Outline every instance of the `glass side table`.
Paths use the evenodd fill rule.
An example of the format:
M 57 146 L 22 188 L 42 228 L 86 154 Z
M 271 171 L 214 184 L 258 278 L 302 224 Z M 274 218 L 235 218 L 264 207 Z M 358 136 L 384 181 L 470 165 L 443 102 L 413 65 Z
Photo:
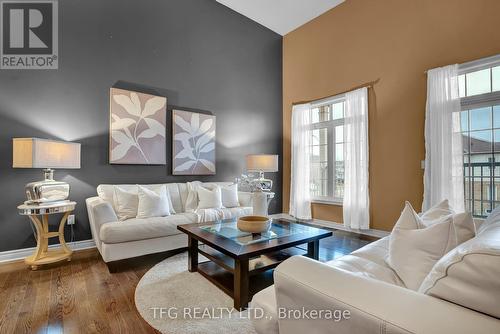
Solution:
M 33 254 L 25 259 L 25 263 L 30 266 L 32 270 L 37 270 L 40 265 L 57 262 L 65 260 L 70 261 L 71 259 L 72 251 L 67 245 L 64 238 L 64 227 L 69 215 L 75 208 L 77 202 L 67 201 L 52 203 L 37 205 L 33 205 L 23 204 L 18 206 L 19 214 L 28 216 L 35 226 L 37 246 Z M 60 213 L 64 214 L 60 221 L 58 231 L 49 232 L 49 215 Z M 55 249 L 48 249 L 48 240 L 55 237 L 59 238 L 60 247 Z

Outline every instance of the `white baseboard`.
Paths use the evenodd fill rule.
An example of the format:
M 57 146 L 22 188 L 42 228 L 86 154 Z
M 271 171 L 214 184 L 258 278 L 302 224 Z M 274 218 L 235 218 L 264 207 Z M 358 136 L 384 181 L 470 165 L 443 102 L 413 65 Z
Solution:
M 23 259 L 34 253 L 35 247 L 31 248 L 27 248 L 0 252 L 0 263 L 10 262 Z M 73 251 L 88 249 L 96 247 L 94 240 L 90 239 L 90 240 L 77 241 L 73 242 L 68 242 L 67 244 Z M 49 245 L 49 249 L 61 246 L 58 243 L 53 245 Z

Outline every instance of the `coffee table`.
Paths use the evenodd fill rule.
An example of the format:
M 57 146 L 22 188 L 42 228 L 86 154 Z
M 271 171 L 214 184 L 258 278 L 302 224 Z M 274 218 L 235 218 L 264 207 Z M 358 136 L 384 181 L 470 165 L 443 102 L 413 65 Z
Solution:
M 259 234 L 253 234 L 240 231 L 237 227 L 237 218 L 208 223 L 179 225 L 177 228 L 188 235 L 188 268 L 190 272 L 198 272 L 234 299 L 234 308 L 240 310 L 247 307 L 249 301 L 255 293 L 272 284 L 272 269 L 289 257 L 295 255 L 305 255 L 314 259 L 318 259 L 319 253 L 319 240 L 331 236 L 332 232 L 328 230 L 318 228 L 287 219 L 274 219 L 270 231 Z M 198 263 L 198 253 L 206 257 L 209 261 Z M 307 243 L 307 251 L 295 246 Z

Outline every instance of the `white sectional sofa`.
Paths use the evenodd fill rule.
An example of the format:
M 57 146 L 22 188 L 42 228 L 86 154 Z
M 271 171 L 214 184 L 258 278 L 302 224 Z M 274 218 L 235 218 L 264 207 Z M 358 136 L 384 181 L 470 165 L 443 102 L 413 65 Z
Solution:
M 389 236 L 368 245 L 350 254 L 324 264 L 298 255 L 285 261 L 276 268 L 274 274 L 274 285 L 262 290 L 253 297 L 250 307 L 264 310 L 264 316 L 259 312 L 254 312 L 259 316 L 253 318 L 255 329 L 260 334 L 301 334 L 305 333 L 366 334 L 395 333 L 450 334 L 468 333 L 485 334 L 500 333 L 500 209 L 497 216 L 479 228 L 475 237 L 461 244 L 439 260 L 430 273 L 435 280 L 423 291 L 414 291 L 406 288 L 401 280 L 386 262 L 389 250 Z M 349 311 L 350 317 L 339 321 L 325 317 L 313 320 L 304 317 L 305 311 L 319 311 L 324 310 Z
M 98 196 L 86 199 L 87 208 L 92 235 L 97 247 L 105 263 L 133 257 L 187 247 L 187 239 L 186 235 L 177 230 L 177 225 L 226 219 L 252 214 L 252 194 L 247 192 L 238 192 L 239 207 L 195 210 L 194 212 L 186 212 L 186 202 L 188 195 L 188 185 L 184 183 L 170 183 L 165 185 L 171 198 L 172 205 L 176 213 L 168 216 L 139 219 L 135 218 L 119 221 L 115 212 L 114 191 L 115 186 L 128 190 L 133 190 L 138 185 L 110 185 L 104 184 L 97 187 Z M 217 182 L 213 183 L 203 183 L 203 186 L 209 187 L 215 185 L 223 186 L 232 184 L 229 182 Z M 142 186 L 154 188 L 162 185 L 144 185 Z

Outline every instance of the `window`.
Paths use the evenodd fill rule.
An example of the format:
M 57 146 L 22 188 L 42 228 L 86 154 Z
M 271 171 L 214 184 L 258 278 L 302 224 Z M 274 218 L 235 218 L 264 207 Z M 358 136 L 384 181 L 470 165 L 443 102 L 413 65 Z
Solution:
M 312 124 L 311 135 L 311 143 L 310 190 L 313 201 L 337 203 L 342 202 L 344 189 L 344 137 L 343 133 L 344 127 L 344 111 L 345 105 L 344 96 L 331 98 L 327 100 L 318 101 L 311 106 L 311 120 Z
M 466 207 L 475 217 L 486 217 L 496 206 L 500 205 L 500 56 L 497 56 L 465 64 L 460 66 L 459 89 L 461 100 L 461 126 L 464 154 L 464 180 Z

